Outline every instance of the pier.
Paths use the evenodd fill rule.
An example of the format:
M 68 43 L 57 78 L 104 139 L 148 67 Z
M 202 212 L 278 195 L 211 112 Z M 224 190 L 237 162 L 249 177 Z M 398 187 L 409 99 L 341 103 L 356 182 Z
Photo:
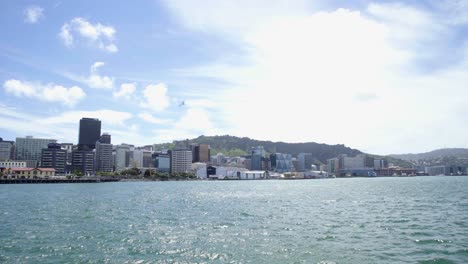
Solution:
M 90 183 L 111 182 L 116 182 L 120 181 L 120 179 L 110 178 L 76 178 L 74 179 L 0 179 L 0 184 L 50 184 L 71 183 Z

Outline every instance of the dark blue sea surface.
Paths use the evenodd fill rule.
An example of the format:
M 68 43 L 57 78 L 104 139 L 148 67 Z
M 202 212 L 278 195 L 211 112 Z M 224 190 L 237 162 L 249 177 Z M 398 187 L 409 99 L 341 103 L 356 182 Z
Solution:
M 163 182 L 141 182 L 82 184 L 44 184 L 0 185 L 0 263 L 270 263 L 468 263 L 468 177 L 411 177 L 407 178 L 365 178 L 310 180 Z

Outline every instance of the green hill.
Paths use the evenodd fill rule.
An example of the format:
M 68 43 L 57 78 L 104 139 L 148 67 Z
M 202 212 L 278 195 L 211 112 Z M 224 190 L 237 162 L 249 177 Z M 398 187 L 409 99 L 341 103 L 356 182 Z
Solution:
M 340 154 L 346 154 L 350 156 L 354 156 L 362 153 L 361 151 L 347 147 L 343 145 L 330 145 L 311 142 L 305 143 L 293 143 L 277 142 L 256 140 L 245 137 L 242 138 L 228 135 L 222 136 L 201 136 L 197 138 L 180 141 L 174 141 L 173 143 L 159 144 L 154 145 L 159 149 L 177 147 L 185 147 L 192 143 L 205 144 L 210 144 L 212 156 L 218 153 L 222 153 L 229 156 L 238 156 L 247 155 L 252 147 L 263 146 L 267 152 L 272 153 L 278 152 L 281 153 L 289 153 L 296 157 L 300 152 L 311 153 L 316 160 L 325 163 L 327 159 L 335 157 Z

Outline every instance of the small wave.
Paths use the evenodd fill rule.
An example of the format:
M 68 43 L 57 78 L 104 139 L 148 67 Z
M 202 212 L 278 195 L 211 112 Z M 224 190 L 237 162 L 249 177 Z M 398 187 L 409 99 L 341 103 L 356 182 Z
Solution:
M 454 262 L 448 259 L 442 258 L 435 258 L 435 259 L 420 261 L 417 263 L 426 264 L 448 264 L 457 263 L 455 262 Z
M 421 244 L 438 244 L 447 243 L 451 243 L 453 242 L 449 240 L 435 239 L 431 239 L 421 240 L 418 239 L 414 240 L 416 243 Z

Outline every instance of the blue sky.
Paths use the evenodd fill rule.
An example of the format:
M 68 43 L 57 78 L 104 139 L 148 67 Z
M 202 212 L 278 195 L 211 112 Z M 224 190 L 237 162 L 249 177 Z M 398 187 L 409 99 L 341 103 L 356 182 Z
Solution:
M 0 4 L 0 137 L 11 141 L 18 136 L 30 135 L 55 138 L 63 142 L 76 142 L 79 117 L 97 117 L 103 121 L 103 130 L 112 134 L 114 143 L 150 144 L 207 135 L 228 134 L 268 140 L 292 142 L 312 141 L 331 144 L 344 144 L 364 151 L 381 154 L 427 151 L 443 147 L 468 147 L 466 137 L 468 133 L 466 96 L 468 92 L 468 1 L 263 1 L 207 1 L 77 1 L 5 1 Z

